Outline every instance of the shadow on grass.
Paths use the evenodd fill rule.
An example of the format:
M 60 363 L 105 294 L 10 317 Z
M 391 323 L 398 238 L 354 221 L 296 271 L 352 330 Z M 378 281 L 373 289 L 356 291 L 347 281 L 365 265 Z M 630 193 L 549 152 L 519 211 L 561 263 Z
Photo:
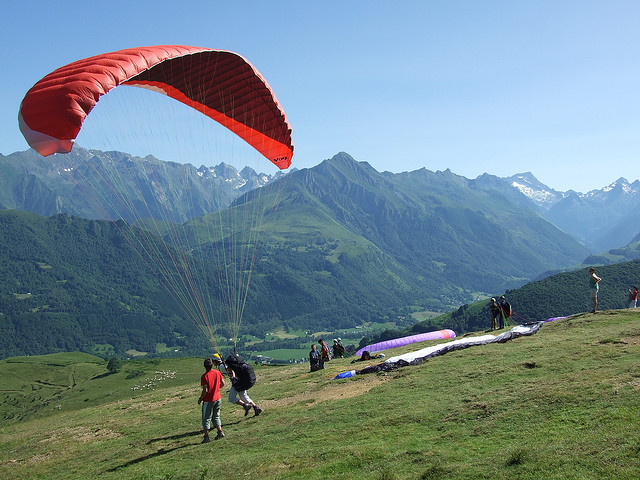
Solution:
M 189 437 L 201 435 L 202 431 L 198 430 L 198 431 L 189 432 L 162 437 L 151 439 L 145 443 L 149 445 L 155 442 L 167 440 L 177 440 Z
M 185 443 L 187 444 L 177 446 L 170 448 L 161 448 L 157 451 L 129 461 L 106 470 L 108 472 L 115 472 L 127 467 L 170 453 L 183 448 L 198 445 L 194 443 Z M 171 435 L 164 437 L 152 438 L 145 443 L 149 445 L 159 441 L 174 440 L 178 440 L 191 437 L 200 436 L 203 432 L 200 430 L 194 431 Z M 223 423 L 223 427 L 240 423 L 240 421 Z
M 178 440 L 189 437 L 201 435 L 203 430 L 198 430 L 196 431 L 188 432 L 171 435 L 163 437 L 154 438 L 147 441 L 146 444 L 149 445 L 156 442 L 160 441 L 173 440 Z M 222 427 L 226 427 L 228 426 L 240 424 L 243 420 L 237 420 L 239 421 L 222 423 Z
M 167 454 L 186 447 L 194 446 L 197 444 L 191 443 L 166 449 L 162 448 L 155 452 L 135 459 L 129 461 L 106 470 L 108 472 L 115 472 L 119 470 L 142 462 L 151 459 Z M 196 434 L 200 434 L 197 431 Z M 186 435 L 192 435 L 190 433 Z

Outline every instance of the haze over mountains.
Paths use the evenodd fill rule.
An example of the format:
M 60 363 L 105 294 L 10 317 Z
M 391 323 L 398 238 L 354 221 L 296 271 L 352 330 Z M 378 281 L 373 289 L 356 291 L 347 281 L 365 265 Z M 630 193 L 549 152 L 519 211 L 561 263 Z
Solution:
M 471 188 L 499 193 L 512 203 L 534 210 L 559 228 L 572 236 L 594 253 L 627 245 L 640 231 L 640 183 L 637 179 L 631 183 L 623 177 L 601 189 L 583 193 L 571 190 L 564 192 L 555 190 L 539 182 L 531 172 L 501 178 L 493 175 L 484 174 L 473 180 L 465 179 L 448 170 L 437 174 L 449 173 Z M 141 159 L 122 153 L 110 152 L 108 159 L 103 153 L 75 147 L 70 156 L 90 157 L 97 162 L 118 161 L 120 169 L 133 166 L 139 171 L 137 178 L 143 181 L 159 181 L 170 194 L 169 201 L 174 207 L 176 221 L 185 221 L 228 206 L 235 198 L 280 177 L 280 173 L 274 176 L 258 173 L 248 167 L 240 171 L 229 165 L 221 164 L 215 167 L 196 167 L 158 160 L 151 156 Z M 55 173 L 65 167 L 65 155 L 56 155 L 56 161 L 44 160 L 31 149 L 6 156 L 0 155 L 0 207 L 26 210 L 45 215 L 64 213 L 91 218 L 100 218 L 93 208 L 83 203 L 78 193 L 78 185 L 68 176 L 62 176 Z M 185 183 L 189 183 L 192 204 L 186 208 Z M 417 176 L 421 170 L 396 175 Z M 211 195 L 212 188 L 223 194 Z M 81 176 L 92 176 L 87 172 L 81 172 Z
M 290 173 L 278 208 L 289 214 L 304 209 L 307 227 L 325 243 L 339 232 L 342 237 L 357 236 L 387 255 L 417 276 L 434 285 L 428 288 L 470 291 L 494 291 L 519 285 L 536 275 L 581 261 L 589 252 L 567 235 L 555 228 L 538 215 L 526 196 L 510 202 L 509 196 L 520 194 L 503 180 L 484 175 L 476 180 L 468 180 L 449 171 L 433 172 L 426 169 L 398 174 L 381 173 L 343 153 L 313 168 Z M 176 224 L 224 208 L 247 191 L 270 182 L 271 178 L 248 169 L 239 172 L 234 168 L 223 164 L 213 169 L 158 161 L 152 157 L 137 159 L 125 154 L 109 154 L 76 149 L 69 156 L 58 155 L 51 161 L 29 151 L 2 158 L 3 185 L 0 191 L 0 207 L 30 211 L 43 215 L 66 213 L 87 218 L 123 218 L 127 221 L 134 221 L 125 207 L 113 212 L 122 202 L 116 201 L 101 202 L 113 211 L 97 214 L 74 177 L 97 186 L 101 197 L 113 195 L 101 179 L 109 169 L 128 172 L 124 188 L 142 196 L 149 215 L 157 219 L 170 219 Z M 73 155 L 89 158 L 95 171 L 76 171 L 73 176 L 57 173 L 68 161 L 74 165 Z M 459 294 L 448 292 L 448 303 L 456 304 L 461 298 Z M 289 241 L 305 243 L 309 239 L 292 236 Z M 162 196 L 162 206 L 154 198 Z M 263 229 L 268 235 L 271 230 L 268 226 Z M 468 278 L 460 286 L 460 277 Z M 267 211 L 266 222 L 272 221 Z M 331 225 L 318 228 L 324 222 Z
M 564 269 L 582 263 L 597 245 L 623 247 L 634 238 L 633 223 L 622 211 L 637 211 L 640 205 L 639 182 L 631 184 L 622 179 L 614 185 L 590 194 L 556 192 L 541 184 L 529 173 L 504 179 L 486 174 L 471 181 L 448 170 L 435 172 L 425 169 L 402 173 L 378 172 L 365 162 L 358 162 L 343 152 L 313 168 L 290 172 L 282 178 L 273 178 L 245 168 L 241 172 L 225 164 L 212 168 L 162 162 L 152 157 L 138 158 L 122 153 L 92 151 L 75 148 L 71 154 L 92 162 L 92 171 L 73 172 L 83 178 L 101 178 L 103 168 L 127 169 L 128 175 L 122 186 L 143 196 L 151 215 L 162 212 L 162 219 L 171 218 L 187 238 L 198 239 L 189 234 L 222 217 L 247 212 L 256 198 L 256 186 L 273 207 L 264 211 L 261 254 L 256 263 L 252 295 L 245 314 L 245 327 L 260 332 L 279 325 L 308 329 L 350 328 L 363 322 L 407 317 L 415 310 L 447 311 L 481 297 L 521 286 L 545 272 Z M 4 319 L 19 311 L 22 325 L 28 325 L 28 315 L 37 315 L 42 322 L 64 313 L 68 328 L 89 332 L 82 324 L 82 306 L 62 313 L 59 298 L 78 282 L 69 282 L 69 275 L 98 275 L 106 258 L 72 258 L 57 251 L 63 248 L 85 252 L 114 251 L 124 247 L 110 227 L 99 227 L 100 235 L 69 236 L 61 231 L 67 228 L 93 233 L 99 224 L 67 216 L 40 219 L 8 212 L 3 216 L 15 231 L 54 232 L 66 239 L 62 246 L 39 234 L 18 237 L 3 229 L 1 261 L 12 269 L 11 278 L 0 286 Z M 34 212 L 47 217 L 63 213 L 91 219 L 100 218 L 83 194 L 81 185 L 65 173 L 65 156 L 56 155 L 54 161 L 29 151 L 0 157 L 0 208 Z M 127 276 L 149 286 L 154 296 L 160 295 L 153 278 L 143 279 L 143 268 L 127 274 L 127 266 L 121 264 L 122 274 L 108 264 L 109 275 L 83 280 L 95 286 L 118 280 L 112 287 L 123 298 L 127 297 Z M 180 322 L 179 308 L 166 307 L 164 312 L 181 335 L 189 328 Z M 127 210 L 118 211 L 118 201 L 109 201 L 109 217 L 130 220 Z M 96 305 L 109 304 L 114 317 L 120 309 L 95 287 Z M 157 314 L 139 308 L 140 322 L 158 322 Z M 120 348 L 145 343 L 138 335 L 129 335 Z M 101 195 L 109 197 L 107 185 L 94 182 Z M 113 335 L 113 327 L 103 325 L 103 339 Z M 171 335 L 171 328 L 161 331 L 165 342 Z M 81 267 L 85 262 L 93 262 L 92 270 Z M 87 343 L 101 343 L 95 334 Z M 123 337 L 128 326 L 119 324 Z M 162 202 L 150 201 L 161 193 Z M 13 336 L 20 335 L 14 321 Z M 136 289 L 136 295 L 144 295 L 144 289 Z M 48 288 L 38 293 L 38 284 Z M 140 305 L 154 305 L 147 299 Z M 131 298 L 121 303 L 131 306 Z
M 47 216 L 62 213 L 93 219 L 100 219 L 109 216 L 131 220 L 126 209 L 98 213 L 83 190 L 84 186 L 90 185 L 106 198 L 115 195 L 108 184 L 115 171 L 128 172 L 117 179 L 126 183 L 121 189 L 139 192 L 151 209 L 150 216 L 161 219 L 163 205 L 157 205 L 153 195 L 160 190 L 175 222 L 182 222 L 228 206 L 237 197 L 265 184 L 281 175 L 271 176 L 257 173 L 248 167 L 239 172 L 233 167 L 223 163 L 215 167 L 195 166 L 161 161 L 151 156 L 141 158 L 118 152 L 103 152 L 75 147 L 71 153 L 63 155 L 57 154 L 45 159 L 32 149 L 7 156 L 0 155 L 0 208 L 30 211 Z M 104 201 L 106 205 L 117 202 Z
M 505 183 L 509 183 L 530 200 L 544 217 L 563 230 L 569 233 L 595 253 L 627 245 L 640 231 L 640 181 L 636 180 L 630 184 L 624 177 L 601 189 L 583 193 L 570 190 L 566 192 L 558 192 L 539 182 L 531 173 L 527 172 L 502 179 Z

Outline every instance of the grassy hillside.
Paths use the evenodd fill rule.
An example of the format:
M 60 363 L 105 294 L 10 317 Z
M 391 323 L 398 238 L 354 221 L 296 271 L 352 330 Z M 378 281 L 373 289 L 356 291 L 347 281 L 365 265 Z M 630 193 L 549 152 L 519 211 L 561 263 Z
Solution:
M 8 359 L 0 362 L 2 396 L 0 428 L 0 475 L 7 479 L 122 479 L 201 479 L 205 478 L 306 479 L 351 479 L 364 474 L 368 480 L 451 478 L 456 479 L 587 479 L 602 478 L 635 479 L 639 477 L 640 427 L 638 402 L 640 343 L 640 312 L 610 311 L 576 316 L 544 325 L 538 334 L 509 342 L 469 348 L 386 374 L 357 376 L 348 380 L 332 381 L 334 374 L 352 368 L 348 358 L 330 362 L 327 370 L 310 374 L 304 365 L 258 368 L 258 383 L 249 393 L 266 411 L 259 417 L 243 417 L 241 409 L 225 402 L 221 413 L 227 439 L 200 445 L 200 411 L 197 402 L 202 359 L 173 359 L 126 363 L 120 373 L 105 376 L 106 368 L 90 355 L 76 358 L 53 356 Z M 63 386 L 48 403 L 44 401 L 47 382 Z M 42 407 L 20 417 L 16 412 L 38 402 Z M 388 353 L 399 353 L 424 346 L 416 345 Z M 145 383 L 153 375 L 164 378 Z

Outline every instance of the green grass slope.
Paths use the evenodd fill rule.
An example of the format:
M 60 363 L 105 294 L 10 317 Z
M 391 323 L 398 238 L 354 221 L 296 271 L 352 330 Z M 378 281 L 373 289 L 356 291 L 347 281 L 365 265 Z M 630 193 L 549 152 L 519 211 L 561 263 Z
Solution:
M 202 359 L 173 359 L 127 363 L 119 374 L 105 375 L 105 364 L 76 377 L 75 384 L 58 395 L 57 404 L 50 402 L 32 415 L 2 419 L 0 426 L 0 475 L 5 479 L 197 479 L 212 478 L 235 479 L 351 479 L 363 476 L 369 480 L 412 479 L 636 479 L 640 477 L 640 428 L 638 398 L 640 383 L 640 312 L 606 311 L 545 324 L 537 334 L 501 344 L 473 347 L 388 373 L 364 375 L 337 381 L 330 380 L 336 373 L 352 368 L 349 359 L 333 360 L 326 370 L 310 374 L 304 365 L 257 368 L 258 383 L 249 393 L 266 411 L 259 417 L 243 417 L 241 409 L 225 402 L 221 414 L 227 438 L 208 444 L 200 444 L 200 410 L 197 404 Z M 10 359 L 0 362 L 0 382 L 3 398 L 0 413 L 7 414 L 10 397 L 26 402 L 38 395 L 37 379 L 54 378 L 33 366 L 54 364 L 57 360 L 48 356 L 29 359 L 19 382 L 7 383 L 7 376 L 19 375 L 16 364 L 26 359 Z M 59 383 L 69 384 L 69 365 L 92 369 L 91 359 L 79 358 L 76 363 L 62 363 Z M 146 389 L 134 389 L 156 371 L 169 373 Z M 399 353 L 424 346 L 415 345 L 387 353 Z M 136 370 L 146 373 L 129 379 Z M 6 384 L 19 391 L 5 392 Z

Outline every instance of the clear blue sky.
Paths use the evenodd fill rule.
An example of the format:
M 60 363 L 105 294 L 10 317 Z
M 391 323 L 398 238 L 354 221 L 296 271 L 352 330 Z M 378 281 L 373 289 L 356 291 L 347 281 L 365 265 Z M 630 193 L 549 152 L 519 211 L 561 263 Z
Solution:
M 342 150 L 382 171 L 400 172 L 422 168 L 451 171 L 472 179 L 484 172 L 504 176 L 530 170 L 539 180 L 556 189 L 586 191 L 602 187 L 623 176 L 632 181 L 640 177 L 640 2 L 636 1 L 402 0 L 248 1 L 156 1 L 138 0 L 99 2 L 68 0 L 61 2 L 23 0 L 19 2 L 3 1 L 0 91 L 0 153 L 7 154 L 29 148 L 17 128 L 17 113 L 22 97 L 35 82 L 55 68 L 84 57 L 130 47 L 161 44 L 183 44 L 236 51 L 251 61 L 268 80 L 292 123 L 295 148 L 294 166 L 311 167 Z M 161 152 L 149 152 L 164 159 Z

